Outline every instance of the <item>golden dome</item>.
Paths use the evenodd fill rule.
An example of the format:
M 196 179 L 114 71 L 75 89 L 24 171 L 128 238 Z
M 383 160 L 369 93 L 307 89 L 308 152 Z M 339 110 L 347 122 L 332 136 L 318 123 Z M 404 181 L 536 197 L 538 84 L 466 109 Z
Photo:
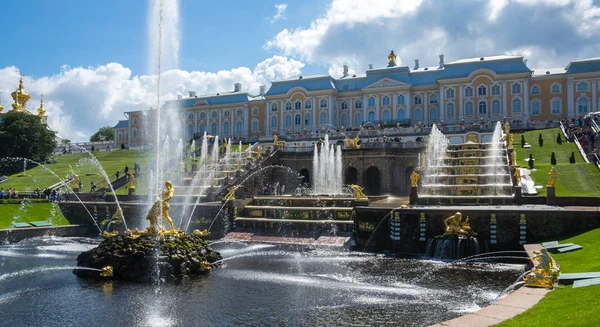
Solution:
M 13 106 L 12 104 L 13 109 L 18 111 L 23 110 L 25 110 L 27 101 L 30 99 L 30 95 L 25 90 L 23 86 L 23 82 L 22 73 L 19 75 L 21 75 L 20 79 L 19 86 L 12 94 L 11 92 L 11 96 L 14 101 Z
M 41 97 L 40 106 L 37 110 L 39 116 L 45 116 L 46 111 L 43 107 L 43 94 L 41 94 Z

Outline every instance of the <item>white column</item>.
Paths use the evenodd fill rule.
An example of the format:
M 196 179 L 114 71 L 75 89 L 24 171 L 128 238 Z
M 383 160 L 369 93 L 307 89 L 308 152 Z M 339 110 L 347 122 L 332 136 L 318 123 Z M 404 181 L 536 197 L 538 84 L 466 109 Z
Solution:
M 251 128 L 251 122 L 249 118 L 249 111 L 248 104 L 245 104 L 244 107 L 244 113 L 243 128 L 242 133 L 243 137 L 247 137 L 249 136 L 249 132 Z
M 405 103 L 406 107 L 405 114 L 405 119 L 407 119 L 409 120 L 409 124 L 412 125 L 412 121 L 410 121 L 410 120 L 412 116 L 411 112 L 412 110 L 412 100 L 411 91 L 409 90 L 406 95 L 405 98 Z
M 353 113 L 354 107 L 354 100 L 352 99 L 348 99 L 348 126 L 345 127 L 355 126 L 354 125 Z
M 503 117 L 508 117 L 508 113 L 507 108 L 508 108 L 507 103 L 507 91 L 506 82 L 502 82 L 502 91 L 501 89 L 502 95 L 503 114 Z
M 445 111 L 444 94 L 444 90 L 442 86 L 440 84 L 439 89 L 439 104 L 438 102 L 439 107 L 438 109 L 439 117 L 440 121 L 445 119 Z
M 222 117 L 222 111 L 220 110 L 218 110 L 218 133 L 216 134 L 220 134 L 220 138 L 222 139 L 223 138 L 223 134 Z
M 424 91 L 426 92 L 423 92 L 423 124 L 426 125 L 429 123 L 429 99 L 428 92 Z
M 523 84 L 524 86 L 524 104 L 523 108 L 524 112 L 524 118 L 525 120 L 529 118 L 530 117 L 529 106 L 529 81 L 530 80 L 526 79 Z
M 312 104 L 312 122 L 311 120 L 312 126 L 312 132 L 315 133 L 317 128 L 317 124 L 316 103 L 316 98 L 314 97 L 310 99 L 310 100 Z
M 375 106 L 376 120 L 381 121 L 382 119 L 382 114 L 380 108 L 380 103 L 381 99 L 380 94 L 377 94 L 376 99 Z
M 575 116 L 574 103 L 574 82 L 570 79 L 567 83 L 567 106 L 568 110 L 567 117 L 570 118 Z
M 458 114 L 459 114 L 458 119 L 461 120 L 462 120 L 464 116 L 463 115 L 464 108 L 463 107 L 463 85 L 459 85 L 458 94 L 459 92 L 459 103 Z
M 336 122 L 334 122 L 334 114 L 333 110 L 334 106 L 333 100 L 333 96 L 329 96 L 328 107 L 328 116 L 329 116 L 327 121 L 329 125 L 336 126 Z
M 597 105 L 598 99 L 596 98 L 597 96 L 597 85 L 596 87 L 597 82 L 596 80 L 592 80 L 591 83 L 592 92 L 591 107 L 592 108 L 591 112 L 596 112 L 597 110 Z
M 269 101 L 267 101 L 265 111 L 265 115 L 264 130 L 262 135 L 268 135 L 270 131 L 270 124 L 269 126 L 270 121 L 269 121 L 271 106 L 271 102 Z
M 363 110 L 362 121 L 362 125 L 364 125 L 367 119 L 367 111 L 368 101 L 367 95 L 363 95 L 363 101 L 362 105 Z
M 279 120 L 280 120 L 279 127 L 280 132 L 282 135 L 285 134 L 285 130 L 287 129 L 287 126 L 285 126 L 285 116 L 289 114 L 289 113 L 285 107 L 286 107 L 287 103 L 287 101 L 281 101 L 281 108 Z M 292 116 L 292 130 L 293 128 L 293 114 Z

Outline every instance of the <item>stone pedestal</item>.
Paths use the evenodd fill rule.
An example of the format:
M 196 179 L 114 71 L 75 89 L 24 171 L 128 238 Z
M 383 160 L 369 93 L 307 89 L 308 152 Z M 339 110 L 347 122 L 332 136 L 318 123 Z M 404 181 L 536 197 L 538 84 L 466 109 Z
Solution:
M 522 189 L 520 185 L 514 187 L 514 200 L 515 204 L 522 204 Z
M 79 193 L 79 191 L 80 193 L 79 188 L 72 188 L 73 193 Z
M 553 186 L 547 186 L 547 196 L 548 198 L 552 197 L 552 198 L 556 197 L 555 191 L 555 187 Z
M 135 187 L 130 187 L 128 190 L 128 195 L 131 196 L 135 195 Z
M 416 186 L 412 186 L 409 200 L 411 205 L 414 204 L 416 204 L 418 199 L 418 187 Z

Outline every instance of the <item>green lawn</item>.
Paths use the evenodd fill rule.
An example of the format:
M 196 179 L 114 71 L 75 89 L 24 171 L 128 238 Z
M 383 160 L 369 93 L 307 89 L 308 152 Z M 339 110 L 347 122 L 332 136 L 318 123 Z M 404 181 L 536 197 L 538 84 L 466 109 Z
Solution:
M 560 286 L 546 295 L 537 305 L 517 316 L 498 325 L 502 327 L 523 326 L 533 327 L 538 326 L 544 327 L 553 326 L 577 327 L 582 326 L 600 326 L 600 315 L 598 314 L 600 306 L 600 285 L 586 287 L 574 289 L 570 286 Z M 555 259 L 561 267 L 561 271 L 567 273 L 600 271 L 600 228 L 571 238 L 559 241 L 563 243 L 576 243 L 585 247 L 581 250 L 560 254 L 552 254 Z
M 551 153 L 554 152 L 557 160 L 555 167 L 559 173 L 556 183 L 556 196 L 600 196 L 600 172 L 596 166 L 590 163 L 586 164 L 574 143 L 567 143 L 562 135 L 559 128 L 539 130 L 522 133 L 515 133 L 513 145 L 517 152 L 516 156 L 517 164 L 528 169 L 528 164 L 526 160 L 532 153 L 537 171 L 532 171 L 532 177 L 536 185 L 540 185 L 545 186 L 549 179 L 549 172 L 553 165 L 551 163 Z M 520 147 L 521 135 L 524 135 L 526 140 L 532 147 L 528 149 Z M 572 152 L 575 152 L 576 164 L 571 164 L 568 162 Z M 546 196 L 546 187 L 537 190 L 540 196 Z M 558 133 L 561 133 L 561 138 L 564 140 L 560 146 L 556 141 Z M 541 133 L 544 142 L 542 147 L 539 146 L 538 139 Z
M 10 228 L 11 222 L 22 222 L 45 221 L 50 222 L 54 225 L 68 225 L 69 223 L 60 210 L 57 205 L 53 205 L 52 203 L 28 203 L 26 202 L 21 204 L 0 204 L 0 229 L 5 228 Z

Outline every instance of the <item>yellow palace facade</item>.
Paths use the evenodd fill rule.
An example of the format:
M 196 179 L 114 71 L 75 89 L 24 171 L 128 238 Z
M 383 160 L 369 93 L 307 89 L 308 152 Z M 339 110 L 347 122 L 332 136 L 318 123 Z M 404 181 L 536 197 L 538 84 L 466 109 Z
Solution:
M 176 110 L 181 118 L 185 138 L 190 139 L 205 132 L 222 137 L 252 138 L 277 134 L 284 137 L 291 134 L 310 134 L 320 130 L 358 128 L 371 125 L 392 126 L 429 125 L 443 121 L 447 125 L 484 121 L 508 120 L 523 122 L 558 120 L 564 117 L 575 118 L 600 110 L 600 58 L 572 61 L 565 68 L 529 69 L 526 60 L 520 56 L 499 56 L 464 59 L 445 63 L 443 54 L 439 56 L 439 65 L 432 67 L 420 67 L 418 59 L 412 67 L 396 65 L 396 55 L 391 51 L 387 66 L 380 68 L 369 67 L 364 74 L 350 75 L 345 65 L 343 76 L 336 78 L 326 75 L 301 76 L 273 82 L 269 89 L 261 87 L 258 96 L 242 91 L 242 84 L 236 83 L 232 92 L 200 96 L 191 91 L 188 97 L 166 102 L 160 112 Z M 126 113 L 128 119 L 119 122 L 115 127 L 115 143 L 136 147 L 152 141 L 148 119 L 153 114 L 151 110 L 146 112 L 136 111 Z

